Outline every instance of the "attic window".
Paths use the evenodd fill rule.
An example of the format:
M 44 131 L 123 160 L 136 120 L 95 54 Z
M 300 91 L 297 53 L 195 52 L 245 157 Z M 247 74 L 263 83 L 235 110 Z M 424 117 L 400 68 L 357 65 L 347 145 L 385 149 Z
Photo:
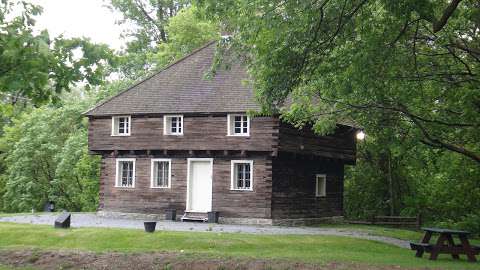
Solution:
M 131 124 L 131 117 L 129 116 L 116 116 L 112 117 L 112 136 L 129 136 L 130 134 Z
M 250 134 L 249 130 L 250 128 L 250 117 L 246 115 L 236 114 L 234 115 L 228 115 L 228 135 L 231 136 L 249 136 Z
M 164 135 L 183 135 L 183 115 L 165 115 L 164 118 Z

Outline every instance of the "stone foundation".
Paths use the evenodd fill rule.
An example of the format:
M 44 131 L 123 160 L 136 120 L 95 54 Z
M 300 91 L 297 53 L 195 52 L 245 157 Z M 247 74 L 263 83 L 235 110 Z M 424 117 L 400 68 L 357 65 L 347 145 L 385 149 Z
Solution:
M 222 224 L 251 225 L 272 226 L 307 226 L 312 225 L 323 224 L 342 223 L 344 220 L 343 216 L 316 218 L 287 219 L 272 219 L 250 218 L 234 218 L 222 217 L 220 212 L 219 223 Z M 143 220 L 162 221 L 167 221 L 164 214 L 154 214 L 132 213 L 115 212 L 107 211 L 98 211 L 97 216 L 110 218 L 127 219 Z M 177 215 L 175 220 L 180 221 L 181 215 Z
M 165 221 L 165 214 L 153 214 L 133 213 L 114 212 L 108 211 L 99 211 L 95 214 L 100 217 L 112 218 L 123 219 L 146 220 L 159 221 Z M 177 215 L 177 220 L 179 220 L 179 218 Z

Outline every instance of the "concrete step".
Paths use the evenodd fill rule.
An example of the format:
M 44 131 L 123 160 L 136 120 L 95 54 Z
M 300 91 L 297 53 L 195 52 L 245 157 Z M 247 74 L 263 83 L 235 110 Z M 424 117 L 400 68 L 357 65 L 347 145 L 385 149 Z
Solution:
M 208 220 L 208 214 L 206 213 L 189 212 L 185 212 L 181 219 L 182 222 L 189 221 L 203 222 L 207 222 Z

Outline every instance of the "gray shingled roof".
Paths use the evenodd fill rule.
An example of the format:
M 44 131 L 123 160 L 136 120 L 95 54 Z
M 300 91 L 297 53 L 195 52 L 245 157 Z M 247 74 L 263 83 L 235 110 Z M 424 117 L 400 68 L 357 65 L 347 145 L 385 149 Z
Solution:
M 244 80 L 248 78 L 246 71 L 240 64 L 233 64 L 230 69 L 219 69 L 214 77 L 206 80 L 205 75 L 211 67 L 215 52 L 216 42 L 212 42 L 187 56 L 150 77 L 91 109 L 84 114 L 91 116 L 113 115 L 126 114 L 130 115 L 139 114 L 186 113 L 244 112 L 251 110 L 260 110 L 260 106 L 255 101 L 252 87 L 245 84 Z

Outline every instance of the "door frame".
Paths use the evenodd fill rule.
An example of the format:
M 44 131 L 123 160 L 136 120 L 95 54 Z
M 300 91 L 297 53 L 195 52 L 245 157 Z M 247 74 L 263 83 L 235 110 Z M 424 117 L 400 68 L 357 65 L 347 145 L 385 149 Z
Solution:
M 190 188 L 191 174 L 192 168 L 191 170 L 192 162 L 198 161 L 202 161 L 204 162 L 206 161 L 210 162 L 210 171 L 211 185 L 212 191 L 211 189 L 212 199 L 213 202 L 213 158 L 187 158 L 187 177 L 186 206 L 186 210 L 187 212 L 193 210 L 188 208 L 190 208 Z

